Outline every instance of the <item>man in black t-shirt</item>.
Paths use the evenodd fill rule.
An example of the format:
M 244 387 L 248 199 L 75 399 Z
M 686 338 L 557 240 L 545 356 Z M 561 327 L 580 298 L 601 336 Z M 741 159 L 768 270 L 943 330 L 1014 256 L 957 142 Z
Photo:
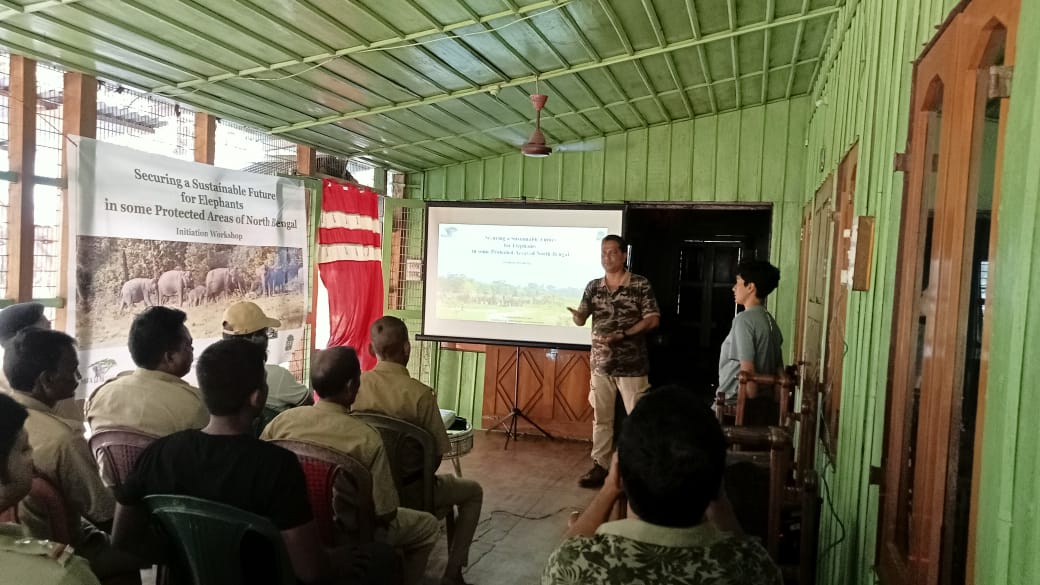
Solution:
M 147 532 L 147 516 L 141 504 L 145 496 L 155 494 L 188 495 L 226 504 L 270 519 L 281 533 L 297 578 L 304 583 L 320 583 L 346 576 L 379 582 L 391 579 L 395 564 L 392 549 L 365 551 L 369 559 L 367 570 L 358 570 L 356 557 L 343 550 L 327 551 L 322 547 L 308 501 L 305 476 L 295 456 L 287 450 L 252 437 L 252 421 L 263 409 L 267 393 L 264 349 L 243 339 L 231 339 L 217 342 L 203 352 L 196 366 L 198 381 L 210 418 L 209 424 L 201 430 L 182 431 L 157 440 L 143 452 L 119 494 L 113 539 L 120 545 L 139 547 Z M 264 559 L 252 557 L 249 561 L 259 563 Z

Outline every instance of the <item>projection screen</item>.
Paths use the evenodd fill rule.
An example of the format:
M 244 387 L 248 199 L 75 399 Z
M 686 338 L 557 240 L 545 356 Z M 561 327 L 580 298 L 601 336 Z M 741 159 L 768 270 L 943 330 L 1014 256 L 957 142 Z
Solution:
M 608 234 L 622 234 L 623 206 L 532 205 L 456 203 L 429 204 L 427 218 L 422 338 L 439 340 L 558 347 L 589 346 L 591 328 L 575 326 L 567 307 L 577 307 L 587 282 L 604 274 L 600 261 L 601 239 Z

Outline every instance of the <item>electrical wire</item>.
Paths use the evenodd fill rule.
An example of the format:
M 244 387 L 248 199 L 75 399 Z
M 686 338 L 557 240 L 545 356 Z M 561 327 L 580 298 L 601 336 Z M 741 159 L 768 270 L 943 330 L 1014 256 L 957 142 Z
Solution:
M 828 545 L 819 555 L 819 559 L 822 560 L 834 549 L 846 539 L 847 533 L 845 525 L 835 508 L 828 481 L 826 479 L 828 466 L 836 472 L 837 468 L 829 457 L 825 457 L 825 464 L 819 476 L 824 489 L 824 496 L 828 506 L 831 515 L 837 523 L 840 529 L 840 535 L 838 539 Z M 821 419 L 821 427 L 824 433 L 828 433 L 826 417 L 824 415 Z

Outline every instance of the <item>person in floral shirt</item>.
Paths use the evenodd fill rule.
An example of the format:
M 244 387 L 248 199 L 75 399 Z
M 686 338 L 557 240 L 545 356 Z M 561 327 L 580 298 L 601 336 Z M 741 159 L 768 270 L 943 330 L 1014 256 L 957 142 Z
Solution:
M 569 526 L 568 537 L 550 557 L 541 577 L 542 585 L 571 585 L 597 583 L 648 585 L 782 585 L 781 573 L 759 542 L 743 535 L 722 486 L 726 447 L 724 436 L 712 412 L 697 400 L 694 394 L 679 387 L 665 387 L 645 394 L 625 422 L 608 477 L 588 508 Z M 627 519 L 607 522 L 612 508 L 622 495 L 627 496 L 629 506 Z

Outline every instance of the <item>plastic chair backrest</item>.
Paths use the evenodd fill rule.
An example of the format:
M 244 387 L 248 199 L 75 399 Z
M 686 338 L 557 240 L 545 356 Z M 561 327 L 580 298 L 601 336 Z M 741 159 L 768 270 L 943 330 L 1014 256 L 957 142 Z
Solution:
M 92 435 L 89 440 L 90 449 L 98 464 L 103 482 L 110 487 L 121 487 L 142 452 L 158 437 L 129 428 L 117 427 L 98 429 Z
M 312 510 L 323 545 L 330 548 L 344 544 L 339 537 L 344 534 L 350 538 L 349 545 L 373 542 L 376 517 L 371 474 L 363 464 L 349 455 L 324 447 L 304 442 L 289 440 L 276 440 L 270 442 L 293 452 L 302 466 L 307 482 L 307 490 Z
M 49 534 L 45 537 L 54 542 L 65 544 L 72 544 L 72 537 L 67 521 L 67 511 L 64 499 L 61 494 L 51 482 L 42 476 L 34 475 L 29 494 L 20 503 L 0 511 L 0 522 L 19 523 L 19 507 L 26 504 L 29 499 L 36 507 L 42 507 L 49 523 Z
M 380 433 L 389 462 L 402 507 L 434 513 L 434 489 L 436 482 L 436 471 L 438 464 L 435 442 L 430 433 L 421 427 L 399 419 L 376 413 L 358 412 L 353 415 L 373 427 Z
M 170 558 L 176 563 L 173 567 L 175 576 L 194 585 L 254 585 L 261 583 L 276 585 L 295 585 L 296 579 L 280 533 L 268 519 L 230 506 L 194 497 L 174 495 L 152 495 L 144 498 L 145 505 L 165 536 L 171 551 Z

